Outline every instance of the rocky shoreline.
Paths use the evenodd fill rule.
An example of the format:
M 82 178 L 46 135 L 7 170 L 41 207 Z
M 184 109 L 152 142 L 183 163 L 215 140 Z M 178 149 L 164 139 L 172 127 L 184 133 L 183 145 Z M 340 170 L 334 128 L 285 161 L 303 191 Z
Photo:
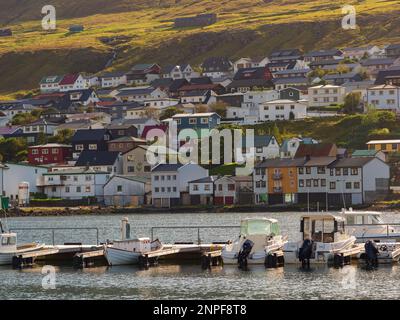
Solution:
M 8 217 L 32 217 L 55 216 L 70 216 L 93 215 L 107 215 L 130 214 L 158 214 L 191 213 L 223 213 L 268 212 L 308 212 L 307 208 L 303 206 L 240 206 L 218 207 L 186 207 L 164 208 L 145 207 L 127 208 L 104 207 L 96 206 L 89 206 L 87 207 L 45 208 L 31 207 L 10 209 L 4 214 Z M 391 204 L 377 203 L 372 205 L 356 206 L 353 207 L 354 210 L 363 210 L 400 212 L 400 203 Z M 330 211 L 340 211 L 342 208 L 330 208 Z M 311 207 L 309 211 L 318 211 L 317 207 Z

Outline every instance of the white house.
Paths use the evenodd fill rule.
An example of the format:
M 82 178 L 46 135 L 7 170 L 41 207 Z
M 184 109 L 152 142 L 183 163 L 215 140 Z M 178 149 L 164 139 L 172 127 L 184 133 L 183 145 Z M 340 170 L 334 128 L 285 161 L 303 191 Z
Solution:
M 233 63 L 234 72 L 236 73 L 239 69 L 246 68 L 264 67 L 268 64 L 270 63 L 270 59 L 267 57 L 260 57 L 256 58 L 240 58 Z
M 55 75 L 57 76 L 47 76 L 41 79 L 40 84 L 40 89 L 41 93 L 47 93 L 56 92 L 60 90 L 60 83 L 63 78 L 63 76 L 59 76 Z
M 161 110 L 179 104 L 179 99 L 165 98 L 159 98 L 157 99 L 149 99 L 144 102 L 144 106 L 147 107 Z
M 189 186 L 189 182 L 195 180 L 208 177 L 208 171 L 197 164 L 189 163 L 184 165 L 180 164 L 160 164 L 152 169 L 151 177 L 152 197 L 153 205 L 157 207 L 170 207 L 182 204 L 190 204 Z
M 127 84 L 127 77 L 125 72 L 110 72 L 105 74 L 100 77 L 100 83 L 102 88 L 109 88 L 116 87 Z
M 158 88 L 155 88 L 147 86 L 148 87 L 140 87 L 124 88 L 120 90 L 119 91 L 116 95 L 117 100 L 126 102 L 129 101 L 133 101 L 142 102 L 148 100 L 159 99 L 168 97 L 167 93 Z
M 197 90 L 193 91 L 187 92 L 185 94 L 181 95 L 181 101 L 184 105 L 189 103 L 194 104 L 206 104 L 208 105 L 216 102 L 216 96 L 217 96 L 215 92 L 211 90 Z
M 35 193 L 40 191 L 37 187 L 37 183 L 40 179 L 41 175 L 47 172 L 49 168 L 42 166 L 38 166 L 32 165 L 25 163 L 5 163 L 6 169 L 2 170 L 3 188 L 3 192 L 4 196 L 9 197 L 11 201 L 18 200 L 18 187 L 21 182 L 29 182 L 29 193 Z
M 360 60 L 366 57 L 367 58 L 378 58 L 382 53 L 384 51 L 377 46 L 371 45 L 370 46 L 360 47 L 349 47 L 342 49 L 343 55 L 343 57 L 351 59 Z
M 329 85 L 320 85 L 316 86 L 308 88 L 308 100 L 309 98 L 308 107 L 321 107 L 339 104 L 342 104 L 346 95 L 346 90 L 343 86 Z
M 130 175 L 114 175 L 108 180 L 104 186 L 104 201 L 106 205 L 119 206 L 137 206 L 141 205 L 146 204 L 146 195 L 150 190 L 150 178 L 134 176 Z
M 65 92 L 75 90 L 82 90 L 87 88 L 85 86 L 86 82 L 81 74 L 67 74 L 69 75 L 65 75 L 59 83 L 60 90 L 61 92 Z
M 263 91 L 249 91 L 243 94 L 243 105 L 249 107 L 257 107 L 262 104 L 266 102 L 279 99 L 279 92 L 275 90 L 265 90 Z
M 197 205 L 199 204 L 204 205 L 209 205 L 213 203 L 214 187 L 214 183 L 217 177 L 211 176 L 203 178 L 194 180 L 189 182 L 189 192 L 191 199 L 191 205 Z
M 85 75 L 87 76 L 83 76 L 84 82 L 85 89 L 86 88 L 90 88 L 95 87 L 100 85 L 100 81 L 98 76 L 92 75 Z
M 367 105 L 371 105 L 378 109 L 392 110 L 398 113 L 400 112 L 400 87 L 395 86 L 391 85 L 378 85 L 367 89 Z
M 38 119 L 38 120 L 23 126 L 23 133 L 28 134 L 35 134 L 42 133 L 48 135 L 53 135 L 58 125 L 57 123 L 48 122 L 47 120 L 43 119 Z
M 188 64 L 183 64 L 185 65 L 169 65 L 165 67 L 162 68 L 162 72 L 161 77 L 164 78 L 170 78 L 174 80 L 179 79 L 189 79 L 199 77 L 200 75 L 199 73 L 194 71 L 192 67 Z
M 274 136 L 270 135 L 259 135 L 254 137 L 253 145 L 247 145 L 247 138 L 245 137 L 242 138 L 242 153 L 245 158 L 250 157 L 254 158 L 256 162 L 262 161 L 266 159 L 276 158 L 279 157 L 280 151 L 280 147 L 278 142 Z
M 42 174 L 42 178 L 38 185 L 49 198 L 58 198 L 75 200 L 82 199 L 89 197 L 95 197 L 99 201 L 104 201 L 104 186 L 110 177 L 110 173 L 106 172 L 96 171 L 92 169 L 80 168 L 48 172 Z
M 307 117 L 307 101 L 303 100 L 298 101 L 281 99 L 267 102 L 259 106 L 259 120 L 262 121 L 290 120 L 303 119 Z

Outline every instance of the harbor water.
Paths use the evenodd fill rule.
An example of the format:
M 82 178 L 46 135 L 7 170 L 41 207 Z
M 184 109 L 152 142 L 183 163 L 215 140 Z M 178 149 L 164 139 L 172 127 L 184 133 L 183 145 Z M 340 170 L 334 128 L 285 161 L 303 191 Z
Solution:
M 234 266 L 214 267 L 210 270 L 202 270 L 199 264 L 174 265 L 162 263 L 145 271 L 134 266 L 89 268 L 81 270 L 76 270 L 68 266 L 56 266 L 54 284 L 51 288 L 42 285 L 46 276 L 41 266 L 16 271 L 7 266 L 0 267 L 0 299 L 188 299 L 386 299 L 398 299 L 400 295 L 400 265 L 380 266 L 378 270 L 366 271 L 355 264 L 339 269 L 323 267 L 318 267 L 306 272 L 293 265 L 275 269 L 266 269 L 262 266 L 251 266 L 248 271 L 243 271 Z M 97 216 L 40 217 L 7 218 L 7 227 L 17 230 L 19 243 L 36 241 L 51 244 L 53 240 L 57 243 L 72 242 L 81 242 L 85 244 L 96 244 L 97 229 L 57 230 L 53 233 L 49 230 L 18 230 L 18 228 L 98 228 L 99 242 L 119 238 L 119 228 L 121 217 L 128 216 L 131 226 L 131 234 L 139 237 L 151 235 L 151 227 L 163 226 L 239 226 L 241 218 L 256 216 L 272 217 L 279 220 L 283 234 L 288 235 L 290 240 L 299 240 L 299 223 L 300 213 L 227 213 L 199 214 L 157 214 Z M 239 229 L 201 229 L 200 233 L 194 229 L 153 229 L 154 235 L 165 243 L 177 241 L 197 241 L 199 237 L 204 242 L 233 240 L 238 234 Z M 392 213 L 385 213 L 382 218 L 387 222 L 400 223 L 400 214 Z

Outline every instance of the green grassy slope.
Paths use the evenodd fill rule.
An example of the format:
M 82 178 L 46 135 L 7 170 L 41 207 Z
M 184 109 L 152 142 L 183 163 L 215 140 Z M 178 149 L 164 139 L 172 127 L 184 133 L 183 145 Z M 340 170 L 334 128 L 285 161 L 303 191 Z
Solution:
M 67 71 L 78 71 L 96 72 L 102 70 L 112 51 L 118 52 L 117 59 L 110 69 L 127 69 L 134 63 L 156 61 L 160 63 L 182 62 L 199 63 L 208 55 L 227 55 L 234 59 L 240 56 L 266 54 L 277 48 L 298 47 L 304 50 L 336 46 L 357 45 L 371 43 L 381 44 L 400 41 L 400 25 L 397 8 L 400 1 L 385 0 L 377 1 L 364 0 L 344 1 L 312 0 L 308 1 L 288 0 L 162 0 L 151 2 L 147 0 L 54 0 L 53 4 L 57 9 L 57 30 L 51 33 L 41 30 L 41 7 L 48 1 L 42 0 L 0 0 L 0 22 L 4 26 L 11 27 L 14 33 L 13 37 L 0 38 L 0 71 L 5 76 L 0 79 L 0 92 L 9 92 L 36 87 L 39 79 L 49 73 L 63 73 Z M 219 16 L 219 22 L 211 26 L 200 28 L 173 29 L 173 18 L 205 12 L 216 12 Z M 342 4 L 355 4 L 358 13 L 357 20 L 358 26 L 356 30 L 345 31 L 340 28 Z M 100 37 L 108 37 L 116 35 L 125 36 L 128 40 L 112 45 L 106 45 L 100 41 Z M 68 34 L 68 26 L 74 23 L 84 24 L 85 31 L 78 34 Z M 11 67 L 21 63 L 21 70 L 16 71 Z

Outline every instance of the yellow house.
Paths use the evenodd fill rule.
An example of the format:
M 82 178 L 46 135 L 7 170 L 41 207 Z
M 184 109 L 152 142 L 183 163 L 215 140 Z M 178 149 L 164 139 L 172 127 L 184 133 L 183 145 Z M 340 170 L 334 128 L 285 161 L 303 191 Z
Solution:
M 373 140 L 368 142 L 367 145 L 369 150 L 373 150 L 380 151 L 387 153 L 391 153 L 400 152 L 400 139 L 394 139 L 392 140 Z

